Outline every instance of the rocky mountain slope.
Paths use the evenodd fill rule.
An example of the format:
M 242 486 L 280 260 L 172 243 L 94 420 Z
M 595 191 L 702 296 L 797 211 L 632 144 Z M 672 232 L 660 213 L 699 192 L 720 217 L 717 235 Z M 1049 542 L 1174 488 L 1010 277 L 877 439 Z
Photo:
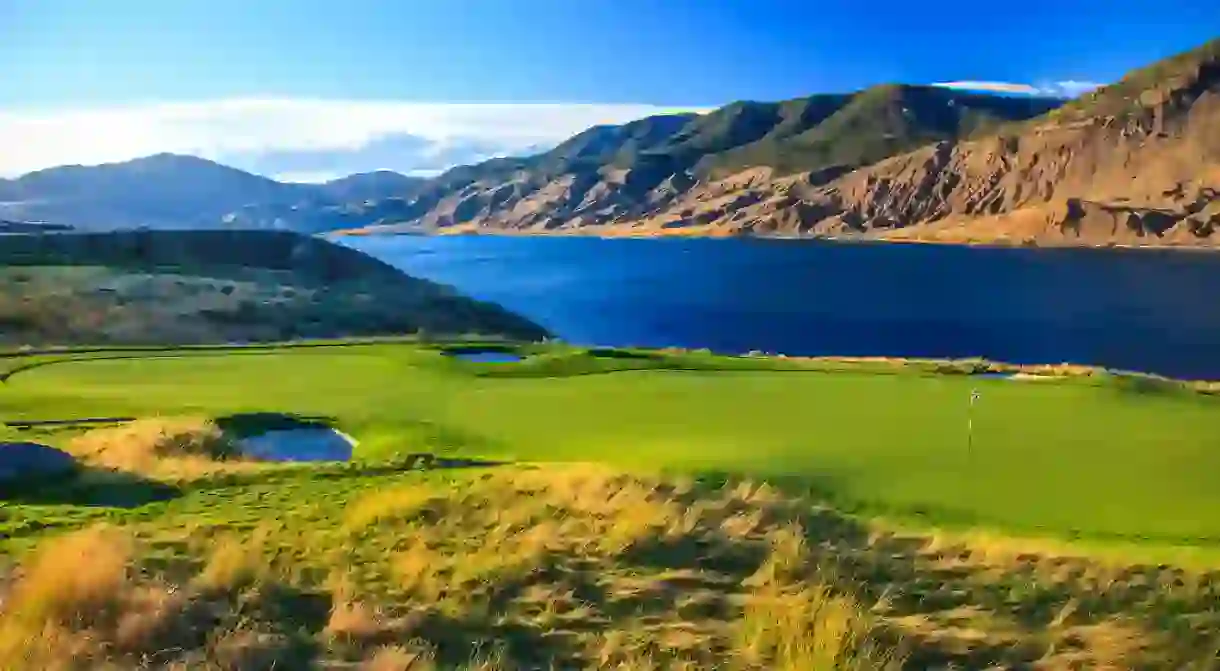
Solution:
M 804 172 L 823 182 L 879 160 L 937 140 L 959 140 L 1015 120 L 1028 119 L 1058 106 L 1062 100 L 1006 97 L 966 93 L 933 87 L 890 85 L 850 94 L 818 95 L 776 103 L 736 102 L 704 115 L 673 115 L 650 117 L 620 126 L 593 127 L 548 152 L 527 158 L 501 159 L 453 169 L 421 186 L 412 197 L 402 199 L 383 221 L 404 224 L 398 228 L 432 231 L 455 227 L 521 230 L 551 230 L 601 226 L 655 216 L 693 189 L 754 166 L 765 166 L 774 174 Z
M 931 141 L 961 138 L 1009 120 L 1028 118 L 1060 104 L 1058 100 L 1004 98 L 929 87 L 884 86 L 853 94 L 819 95 L 776 103 L 737 102 L 709 113 L 649 117 L 620 126 L 598 126 L 585 131 L 549 151 L 522 158 L 502 158 L 452 169 L 434 179 L 414 178 L 387 171 L 358 174 L 323 184 L 286 184 L 196 157 L 165 154 L 98 166 L 61 166 L 0 182 L 0 218 L 18 222 L 47 222 L 87 230 L 126 228 L 277 228 L 312 233 L 379 223 L 416 221 L 437 228 L 483 218 L 509 227 L 561 224 L 574 219 L 577 225 L 645 214 L 699 182 L 755 165 L 768 165 L 784 173 L 810 169 L 831 176 Z
M 1140 71 L 1047 115 L 968 142 L 938 142 L 823 183 L 807 174 L 784 179 L 745 179 L 741 176 L 695 189 L 640 226 L 668 226 L 693 221 L 737 232 L 848 235 L 965 241 L 1211 244 L 1220 225 L 1220 40 Z
M 582 233 L 605 235 L 762 235 L 844 237 L 1025 244 L 1216 244 L 1220 234 L 1220 40 L 1134 72 L 1117 83 L 1073 101 L 965 93 L 936 87 L 885 85 L 850 94 L 826 94 L 773 103 L 736 102 L 708 113 L 648 117 L 624 125 L 593 127 L 547 152 L 457 167 L 429 180 L 382 171 L 353 176 L 322 185 L 286 184 L 193 157 L 160 155 L 119 164 L 54 168 L 0 183 L 0 218 L 17 223 L 40 221 L 82 228 L 275 228 L 314 233 L 338 230 L 349 233 L 417 232 Z
M 1045 101 L 970 96 L 920 87 L 879 87 L 839 100 L 826 95 L 774 105 L 734 104 L 708 115 L 687 119 L 674 135 L 659 141 L 643 131 L 593 129 L 567 143 L 572 157 L 528 160 L 465 168 L 427 186 L 399 215 L 398 224 L 360 231 L 482 231 L 620 234 L 796 235 L 1032 244 L 1214 244 L 1220 224 L 1220 45 L 1218 41 L 1134 72 L 1117 83 L 1043 114 Z M 581 164 L 581 150 L 594 155 L 595 165 Z

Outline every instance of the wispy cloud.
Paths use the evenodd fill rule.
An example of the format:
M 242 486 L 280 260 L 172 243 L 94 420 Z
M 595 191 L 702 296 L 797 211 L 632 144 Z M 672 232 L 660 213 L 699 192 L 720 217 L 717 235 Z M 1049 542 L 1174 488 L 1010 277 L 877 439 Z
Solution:
M 1038 84 L 967 80 L 967 81 L 934 82 L 933 86 L 954 89 L 1037 96 L 1045 96 L 1069 98 L 1073 98 L 1103 86 L 1103 84 L 1094 82 L 1070 80 Z
M 62 164 L 94 164 L 125 160 L 159 152 L 194 154 L 272 175 L 319 175 L 383 169 L 404 171 L 434 171 L 461 162 L 549 147 L 590 126 L 605 123 L 620 123 L 649 115 L 694 110 L 641 104 L 469 104 L 390 101 L 247 98 L 205 101 L 135 105 L 85 109 L 0 110 L 0 175 L 11 176 Z

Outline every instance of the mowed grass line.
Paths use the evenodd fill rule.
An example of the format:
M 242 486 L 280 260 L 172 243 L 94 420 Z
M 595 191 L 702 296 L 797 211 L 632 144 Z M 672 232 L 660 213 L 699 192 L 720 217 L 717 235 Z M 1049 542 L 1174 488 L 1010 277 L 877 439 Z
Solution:
M 1193 394 L 1137 393 L 1115 386 L 938 376 L 853 373 L 805 374 L 760 370 L 636 370 L 604 375 L 525 377 L 474 374 L 478 369 L 413 345 L 381 345 L 341 350 L 287 350 L 259 355 L 78 361 L 43 367 L 16 375 L 0 391 L 3 419 L 166 414 L 220 415 L 257 411 L 327 415 L 362 442 L 357 457 L 375 459 L 424 450 L 530 461 L 597 461 L 631 469 L 726 472 L 807 486 L 846 509 L 930 525 L 985 526 L 1029 533 L 1120 541 L 1203 546 L 1220 545 L 1220 492 L 1211 479 L 1220 467 L 1219 399 Z M 966 437 L 968 398 L 974 388 L 982 394 L 973 411 L 974 441 L 969 449 Z

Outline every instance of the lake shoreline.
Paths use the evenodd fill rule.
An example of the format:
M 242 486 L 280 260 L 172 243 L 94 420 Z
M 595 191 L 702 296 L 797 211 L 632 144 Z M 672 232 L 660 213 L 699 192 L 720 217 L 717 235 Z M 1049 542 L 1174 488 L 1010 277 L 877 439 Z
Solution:
M 630 239 L 635 240 L 689 239 L 728 240 L 767 240 L 809 243 L 816 242 L 857 245 L 923 245 L 980 249 L 1071 250 L 1166 251 L 1208 254 L 1220 253 L 1220 245 L 1212 243 L 1195 245 L 1174 243 L 1138 244 L 1107 242 L 1082 242 L 1042 240 L 1034 244 L 1018 241 L 991 240 L 985 241 L 959 240 L 913 237 L 905 238 L 845 236 L 764 234 L 692 233 L 657 231 L 607 231 L 603 229 L 575 229 L 540 231 L 527 231 L 508 229 L 485 229 L 475 230 L 456 226 L 454 230 L 420 231 L 367 231 L 363 229 L 343 229 L 321 233 L 320 237 L 361 238 L 422 237 L 427 238 L 464 237 L 549 238 L 588 238 L 604 240 Z
M 521 362 L 530 356 L 558 352 L 607 352 L 686 356 L 696 355 L 728 360 L 755 359 L 824 366 L 886 366 L 943 376 L 993 378 L 998 374 L 1020 380 L 1049 380 L 1122 378 L 1174 385 L 1205 394 L 1220 394 L 1220 379 L 1174 377 L 1147 372 L 1068 362 L 1050 363 L 1015 363 L 979 357 L 909 357 L 841 355 L 803 356 L 764 352 L 728 353 L 696 348 L 574 345 L 559 339 L 531 342 L 479 336 L 430 336 L 424 339 L 411 335 L 369 338 L 317 339 L 201 346 L 187 344 L 143 347 L 133 346 L 80 346 L 22 351 L 18 350 L 0 350 L 0 362 L 8 361 L 0 375 L 0 383 L 29 369 L 78 360 L 83 354 L 93 359 L 173 358 L 179 356 L 219 356 L 240 352 L 275 352 L 283 350 L 374 347 L 393 345 L 415 345 L 435 349 L 444 354 L 460 350 L 515 353 Z M 812 372 L 834 372 L 809 367 Z M 18 363 L 33 358 L 32 364 Z M 795 366 L 794 372 L 806 370 Z
M 418 277 L 449 286 L 476 299 L 495 303 L 537 322 L 557 337 L 577 345 L 675 347 L 737 353 L 759 350 L 797 356 L 850 355 L 956 358 L 984 357 L 1021 363 L 1072 362 L 1155 373 L 1178 379 L 1220 379 L 1220 314 L 1204 309 L 1216 289 L 1215 256 L 1134 249 L 1026 248 L 994 246 L 968 250 L 959 245 L 891 244 L 872 240 L 778 239 L 759 237 L 645 243 L 577 235 L 538 236 L 493 234 L 371 236 L 335 239 Z

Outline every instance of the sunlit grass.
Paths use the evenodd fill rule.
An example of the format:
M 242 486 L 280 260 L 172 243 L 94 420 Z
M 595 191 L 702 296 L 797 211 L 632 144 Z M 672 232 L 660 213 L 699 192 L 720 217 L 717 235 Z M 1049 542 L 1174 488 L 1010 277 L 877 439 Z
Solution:
M 266 473 L 267 483 L 197 480 L 182 499 L 134 513 L 121 527 L 97 527 L 54 538 L 18 559 L 0 609 L 0 642 L 6 655 L 24 654 L 44 668 L 129 668 L 148 655 L 164 655 L 165 661 L 236 668 L 323 661 L 375 668 L 528 668 L 532 665 L 595 669 L 888 669 L 939 655 L 971 667 L 989 654 L 1014 661 L 1035 653 L 1057 663 L 1093 664 L 1106 660 L 1153 665 L 1206 658 L 1206 640 L 1159 638 L 1155 633 L 1170 618 L 1185 617 L 1203 631 L 1220 632 L 1205 614 L 1220 585 L 1213 575 L 1108 565 L 1038 554 L 1006 555 L 954 540 L 888 534 L 763 485 L 733 479 L 719 486 L 580 465 L 568 467 L 473 469 L 469 471 L 366 474 L 321 469 Z
M 945 371 L 885 362 L 847 364 L 827 374 L 824 362 L 724 359 L 705 354 L 630 352 L 603 357 L 559 347 L 518 367 L 480 368 L 413 345 L 368 345 L 348 349 L 58 364 L 21 373 L 0 389 L 8 416 L 49 419 L 134 415 L 151 419 L 89 432 L 75 427 L 11 433 L 66 448 L 86 467 L 76 479 L 11 490 L 0 511 L 0 569 L 0 658 L 22 654 L 36 668 L 295 668 L 324 663 L 340 668 L 853 669 L 1010 664 L 1201 669 L 1220 643 L 1220 574 L 1206 572 L 1208 548 L 1217 547 L 1208 427 L 1215 401 L 1171 385 L 1108 381 L 1080 371 L 1057 371 L 1077 377 L 1032 383 L 967 378 L 980 362 L 955 362 Z M 360 440 L 356 463 L 288 466 L 242 461 L 222 419 L 246 412 L 288 412 L 324 418 Z M 961 400 L 981 388 L 973 453 L 960 444 Z M 406 458 L 421 453 L 528 461 L 473 467 Z M 1177 563 L 1179 549 L 1196 551 L 1198 561 Z
M 843 509 L 867 515 L 882 515 L 907 525 L 961 529 L 988 527 L 1009 533 L 1122 543 L 1220 547 L 1220 517 L 1198 513 L 1220 509 L 1220 492 L 1205 475 L 1220 467 L 1220 453 L 1211 447 L 1213 417 L 1220 399 L 1187 392 L 1171 383 L 1140 382 L 1067 366 L 1029 369 L 1060 376 L 1037 382 L 974 378 L 963 373 L 994 366 L 985 362 L 837 362 L 638 351 L 610 356 L 555 346 L 517 363 L 482 367 L 409 344 L 368 344 L 359 346 L 135 359 L 59 363 L 19 373 L 0 390 L 9 417 L 43 419 L 124 415 L 214 418 L 247 412 L 287 412 L 326 417 L 357 440 L 356 459 L 385 460 L 420 452 L 540 462 L 599 462 L 634 471 L 721 472 L 777 481 L 814 490 Z M 174 477 L 187 479 L 217 467 L 183 458 Z M 972 390 L 982 398 L 969 410 Z

